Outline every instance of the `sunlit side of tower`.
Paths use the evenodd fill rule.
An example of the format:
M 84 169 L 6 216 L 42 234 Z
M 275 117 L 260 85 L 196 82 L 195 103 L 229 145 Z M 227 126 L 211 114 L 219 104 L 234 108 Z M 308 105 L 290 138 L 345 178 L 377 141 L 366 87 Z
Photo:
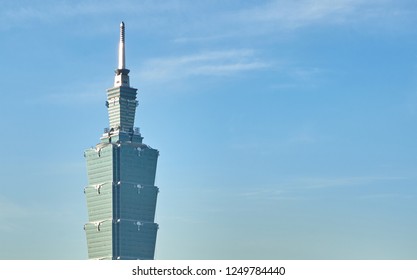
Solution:
M 125 68 L 125 27 L 123 21 L 120 26 L 119 59 L 113 87 L 107 90 L 107 104 L 110 126 L 106 128 L 100 142 L 96 146 L 86 150 L 84 154 L 87 164 L 88 185 L 84 191 L 86 196 L 89 220 L 84 227 L 86 233 L 89 259 L 154 259 L 154 253 L 158 226 L 154 221 L 158 189 L 155 185 L 155 179 L 158 151 L 142 143 L 143 138 L 138 129 L 134 127 L 135 112 L 138 104 L 136 99 L 137 89 L 130 87 L 129 76 L 129 70 Z

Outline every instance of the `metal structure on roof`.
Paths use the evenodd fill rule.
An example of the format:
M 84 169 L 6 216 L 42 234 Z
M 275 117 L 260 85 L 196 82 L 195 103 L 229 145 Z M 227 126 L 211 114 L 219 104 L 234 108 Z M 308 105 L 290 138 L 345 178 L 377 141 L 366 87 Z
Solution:
M 86 233 L 89 259 L 153 259 L 154 255 L 158 225 L 154 222 L 157 197 L 159 190 L 155 185 L 155 179 L 157 163 L 159 152 L 142 142 L 143 138 L 140 133 L 139 129 L 134 127 L 135 114 L 138 103 L 136 99 L 137 89 L 130 87 L 129 76 L 129 70 L 125 68 L 125 25 L 122 21 L 120 25 L 120 39 L 119 46 L 118 67 L 115 71 L 114 86 L 107 90 L 107 99 L 106 104 L 109 116 L 109 128 L 106 128 L 100 143 L 84 152 L 87 163 L 88 184 L 84 190 L 86 196 L 88 212 L 88 222 L 83 226 Z

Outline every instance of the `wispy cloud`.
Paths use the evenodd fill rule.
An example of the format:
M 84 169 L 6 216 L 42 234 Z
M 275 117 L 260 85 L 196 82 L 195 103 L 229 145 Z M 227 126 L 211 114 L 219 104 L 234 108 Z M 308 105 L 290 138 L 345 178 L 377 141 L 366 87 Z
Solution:
M 376 183 L 380 183 L 388 181 L 394 181 L 405 180 L 405 177 L 387 176 L 353 176 L 351 177 L 310 177 L 289 179 L 284 181 L 278 182 L 275 187 L 267 187 L 240 192 L 239 196 L 247 199 L 290 200 L 303 200 L 315 198 L 315 190 L 322 189 L 342 188 L 343 187 L 355 188 L 365 186 L 370 186 Z M 400 197 L 398 194 L 373 192 L 366 195 L 357 196 L 360 199 L 378 199 L 392 197 Z M 401 198 L 410 198 L 410 196 L 404 196 Z
M 380 193 L 376 194 L 370 194 L 361 196 L 360 199 L 369 200 L 378 200 L 383 199 L 383 200 L 402 199 L 412 199 L 415 197 L 413 196 L 408 194 L 392 193 Z
M 268 196 L 272 195 L 276 196 L 280 195 L 285 192 L 282 190 L 261 189 L 260 189 L 258 190 L 253 190 L 245 192 L 240 193 L 239 195 L 242 196 L 247 197 L 262 196 L 266 195 Z
M 308 25 L 327 23 L 336 24 L 357 22 L 368 19 L 384 19 L 401 18 L 412 13 L 401 1 L 385 0 L 285 0 L 257 1 L 252 5 L 248 4 L 244 5 L 238 1 L 232 3 L 226 8 L 220 5 L 216 1 L 196 4 L 192 2 L 180 0 L 172 1 L 138 1 L 130 0 L 110 1 L 88 0 L 84 1 L 46 0 L 44 1 L 11 1 L 3 4 L 0 13 L 0 26 L 4 28 L 27 22 L 62 20 L 77 17 L 111 16 L 119 14 L 126 16 L 135 15 L 135 21 L 140 21 L 141 25 L 165 27 L 153 30 L 156 32 L 162 30 L 173 31 L 170 27 L 175 20 L 176 28 L 184 31 L 190 37 L 182 37 L 176 40 L 187 42 L 194 37 L 201 39 L 228 36 L 233 34 L 238 36 L 247 35 L 235 31 L 244 29 L 261 30 L 265 31 L 265 24 L 274 27 L 268 30 L 292 29 Z M 210 30 L 215 32 L 205 32 Z
M 316 189 L 327 188 L 348 186 L 352 186 L 369 185 L 373 183 L 385 181 L 402 180 L 407 179 L 403 177 L 389 176 L 353 176 L 351 177 L 346 177 L 324 178 L 301 178 L 294 181 L 289 185 L 293 184 L 293 187 L 307 189 Z
M 286 143 L 284 144 L 291 145 L 308 144 L 315 143 L 324 139 L 325 137 L 323 133 L 319 133 L 315 127 L 313 125 L 309 124 L 305 124 L 300 127 L 297 128 L 290 132 L 290 133 L 287 137 Z
M 290 28 L 298 27 L 309 23 L 331 18 L 338 18 L 339 21 L 345 19 L 347 15 L 351 13 L 356 6 L 356 1 L 351 1 L 347 0 L 343 1 L 314 1 L 310 0 L 294 1 L 270 1 L 263 5 L 239 12 L 237 16 L 243 20 L 257 22 L 274 22 L 279 23 L 281 27 Z
M 273 27 L 270 31 L 276 31 L 282 29 L 292 29 L 312 24 L 329 23 L 349 23 L 371 18 L 372 19 L 380 18 L 386 20 L 391 17 L 399 17 L 407 13 L 404 7 L 394 1 L 384 0 L 302 0 L 295 1 L 283 0 L 259 1 L 252 5 L 231 4 L 226 10 L 219 10 L 219 6 L 216 2 L 197 5 L 184 1 L 141 1 L 123 0 L 118 2 L 93 0 L 81 1 L 46 1 L 41 3 L 33 2 L 5 5 L 0 12 L 0 21 L 4 26 L 21 22 L 61 20 L 76 17 L 114 15 L 122 12 L 125 17 L 132 14 L 138 15 L 132 24 L 137 26 L 139 21 L 148 27 L 156 25 L 169 32 L 169 26 L 175 21 L 176 28 L 185 33 L 173 41 L 182 42 L 213 40 L 223 39 L 232 36 L 246 36 L 247 32 L 239 32 L 243 30 L 255 30 L 262 33 L 267 24 Z
M 26 218 L 30 216 L 30 212 L 22 206 L 4 197 L 0 197 L 0 232 L 3 231 L 9 232 L 15 230 L 15 227 L 21 224 L 21 220 Z
M 55 88 L 51 88 L 45 87 L 41 92 L 43 93 L 36 96 L 30 96 L 24 101 L 30 104 L 51 104 L 55 105 L 76 106 L 84 105 L 97 104 L 103 101 L 106 96 L 105 90 L 105 86 L 111 87 L 111 81 L 106 80 L 92 81 L 90 80 L 86 83 L 86 79 L 82 79 L 81 83 L 77 82 L 72 85 L 64 85 L 58 90 Z
M 175 57 L 152 59 L 145 61 L 142 71 L 140 71 L 140 79 L 146 81 L 167 81 L 187 78 L 193 76 L 216 76 L 233 75 L 245 71 L 252 71 L 270 67 L 271 65 L 257 58 L 253 50 L 244 49 L 242 50 L 210 51 L 201 53 Z
M 82 15 L 90 14 L 92 13 L 97 14 L 109 12 L 112 10 L 116 11 L 122 6 L 116 5 L 109 6 L 108 4 L 98 5 L 96 1 L 88 1 L 81 3 L 75 2 L 71 4 L 64 1 L 45 1 L 41 4 L 34 2 L 22 4 L 23 3 L 10 4 L 3 8 L 1 12 L 0 11 L 2 25 L 16 24 L 33 21 L 47 21 L 61 18 L 60 19 Z
M 407 12 L 398 3 L 387 0 L 374 1 L 376 0 L 303 0 L 297 1 L 275 0 L 266 2 L 263 4 L 238 12 L 235 17 L 240 21 L 245 22 L 252 22 L 260 24 L 265 23 L 272 23 L 277 29 L 292 29 L 313 24 L 339 24 L 356 22 L 368 19 L 375 19 L 380 18 L 385 20 L 390 17 L 397 17 L 403 15 Z
M 175 1 L 134 1 L 130 0 L 110 1 L 91 0 L 81 1 L 70 1 L 60 0 L 56 1 L 48 0 L 43 1 L 31 1 L 24 3 L 12 1 L 2 6 L 0 13 L 0 23 L 2 27 L 9 27 L 34 21 L 47 22 L 58 20 L 63 20 L 76 17 L 86 17 L 123 14 L 125 16 L 133 14 L 138 15 L 144 15 L 138 19 L 142 19 L 145 15 L 150 21 L 152 18 L 150 14 L 154 16 L 159 14 L 178 9 L 179 4 Z

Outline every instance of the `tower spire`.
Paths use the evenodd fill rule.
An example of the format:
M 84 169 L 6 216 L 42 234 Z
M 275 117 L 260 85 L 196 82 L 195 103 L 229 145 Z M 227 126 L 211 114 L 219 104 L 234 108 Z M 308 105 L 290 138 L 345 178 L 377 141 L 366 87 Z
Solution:
M 114 87 L 118 87 L 122 86 L 126 87 L 130 87 L 129 76 L 128 77 L 129 70 L 125 68 L 125 25 L 123 21 L 122 21 L 120 25 L 120 38 L 119 42 L 118 59 L 118 67 L 115 72 L 116 74 L 114 82 Z
M 118 69 L 125 69 L 125 25 L 123 21 L 122 21 L 120 25 L 120 35 L 119 50 L 119 54 Z

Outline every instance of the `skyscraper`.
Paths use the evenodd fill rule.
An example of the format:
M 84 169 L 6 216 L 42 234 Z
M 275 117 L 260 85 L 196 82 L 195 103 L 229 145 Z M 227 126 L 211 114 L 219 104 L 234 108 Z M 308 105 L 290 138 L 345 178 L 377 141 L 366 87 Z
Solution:
M 89 259 L 154 259 L 154 253 L 158 226 L 154 221 L 158 189 L 154 184 L 159 151 L 142 143 L 143 138 L 138 129 L 134 127 L 135 112 L 138 105 L 136 98 L 137 89 L 130 87 L 129 76 L 129 70 L 125 68 L 125 27 L 123 21 L 120 26 L 120 34 L 118 66 L 115 72 L 114 86 L 107 90 L 107 105 L 110 124 L 100 139 L 101 141 L 96 146 L 86 150 L 84 154 L 87 164 L 88 186 L 83 190 L 86 196 L 89 220 L 84 227 L 86 233 Z

